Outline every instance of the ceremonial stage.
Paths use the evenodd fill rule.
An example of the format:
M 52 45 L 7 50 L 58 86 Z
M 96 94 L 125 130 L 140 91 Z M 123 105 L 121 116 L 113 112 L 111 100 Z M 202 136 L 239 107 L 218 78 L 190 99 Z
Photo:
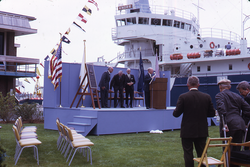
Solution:
M 85 100 L 80 100 L 80 106 L 85 106 L 84 108 L 80 107 L 76 108 L 77 103 L 80 98 L 78 95 L 71 109 L 70 107 L 72 102 L 77 92 L 80 83 L 79 78 L 80 64 L 72 63 L 63 63 L 63 70 L 62 81 L 59 87 L 55 91 L 53 85 L 48 77 L 48 65 L 49 61 L 45 61 L 44 82 L 44 98 L 43 102 L 44 112 L 44 128 L 46 129 L 57 130 L 56 122 L 56 118 L 59 118 L 62 123 L 70 127 L 74 127 L 77 131 L 85 136 L 89 134 L 98 135 L 128 133 L 148 132 L 152 130 L 169 130 L 180 129 L 182 116 L 178 118 L 173 117 L 172 113 L 175 107 L 170 107 L 170 84 L 168 84 L 166 94 L 166 109 L 146 109 L 146 107 L 137 107 L 140 106 L 145 106 L 142 100 L 136 100 L 133 108 L 113 108 L 113 100 L 109 101 L 109 106 L 111 103 L 111 108 L 102 108 L 100 109 L 96 106 L 95 110 L 92 106 L 92 101 L 89 95 L 85 95 Z M 107 70 L 107 67 L 99 66 L 94 66 L 95 76 L 97 84 L 98 84 L 103 72 Z M 135 76 L 136 81 L 135 90 L 137 90 L 138 77 L 138 69 L 131 69 L 131 73 Z M 114 71 L 111 75 L 111 79 L 119 70 L 123 70 L 124 74 L 126 72 L 126 68 L 114 68 Z M 170 78 L 170 71 L 161 71 L 161 77 Z M 208 121 L 210 125 L 212 121 Z
M 50 129 L 57 130 L 55 122 L 56 118 L 59 118 L 62 123 L 70 127 L 74 127 L 78 131 L 86 136 L 87 134 L 100 135 L 108 134 L 129 133 L 148 132 L 151 130 L 169 130 L 180 129 L 181 121 L 181 117 L 177 118 L 172 116 L 173 109 L 146 109 L 145 107 L 123 108 L 113 108 L 95 109 L 88 107 L 84 108 L 45 108 L 44 119 L 44 129 Z

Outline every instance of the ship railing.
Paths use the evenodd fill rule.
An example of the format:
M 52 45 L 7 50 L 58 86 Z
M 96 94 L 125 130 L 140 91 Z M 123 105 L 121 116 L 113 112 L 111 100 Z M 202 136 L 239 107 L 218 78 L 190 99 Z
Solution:
M 146 57 L 150 57 L 155 55 L 152 53 L 152 49 L 142 49 L 141 51 L 139 50 L 132 50 L 121 53 L 118 53 L 117 55 L 117 59 L 118 61 L 124 59 L 135 58 L 139 59 L 140 57 L 140 52 L 142 56 L 142 58 Z
M 237 34 L 231 31 L 219 29 L 209 28 L 204 28 L 200 29 L 200 32 L 199 32 L 202 38 L 207 37 L 219 38 L 226 39 L 231 41 L 235 41 L 239 43 L 240 43 L 240 35 Z
M 198 21 L 194 14 L 190 12 L 180 9 L 173 7 L 164 6 L 156 5 L 150 5 L 150 6 L 143 4 L 136 4 L 132 9 L 140 9 L 140 12 L 143 13 L 148 13 L 164 15 L 169 15 L 179 17 L 190 20 L 193 20 L 196 24 Z M 117 6 L 116 8 L 116 15 L 121 15 L 130 13 L 130 11 L 131 9 L 119 10 Z
M 244 71 L 234 71 L 220 72 L 203 73 L 195 73 L 195 76 L 221 76 L 236 75 L 241 75 L 250 74 L 250 71 L 248 70 Z
M 250 74 L 250 71 L 248 70 L 244 71 L 233 71 L 223 72 L 219 72 L 203 73 L 195 73 L 194 75 L 198 77 L 202 77 L 215 76 L 221 76 L 236 75 L 243 75 Z M 179 78 L 191 76 L 193 74 L 180 74 L 180 71 L 177 71 L 179 72 L 175 74 L 171 74 L 171 77 L 174 78 Z

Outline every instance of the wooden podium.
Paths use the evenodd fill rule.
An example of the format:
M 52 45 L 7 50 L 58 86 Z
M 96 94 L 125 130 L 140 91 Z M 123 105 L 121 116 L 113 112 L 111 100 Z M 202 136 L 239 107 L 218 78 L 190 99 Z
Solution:
M 166 109 L 166 94 L 168 78 L 156 78 L 150 85 L 150 106 L 151 108 L 160 109 Z

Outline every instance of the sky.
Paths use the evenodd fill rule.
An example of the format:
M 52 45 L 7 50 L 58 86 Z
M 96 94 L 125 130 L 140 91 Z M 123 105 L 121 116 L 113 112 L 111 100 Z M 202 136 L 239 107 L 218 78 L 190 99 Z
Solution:
M 96 62 L 98 57 L 104 56 L 105 60 L 108 61 L 116 57 L 118 52 L 123 52 L 123 47 L 116 45 L 112 40 L 111 29 L 116 27 L 114 17 L 118 4 L 126 4 L 126 0 L 95 0 L 98 4 L 99 12 L 94 5 L 87 2 L 89 0 L 0 0 L 0 10 L 3 11 L 26 15 L 35 17 L 36 20 L 30 22 L 31 27 L 37 30 L 37 34 L 28 35 L 17 37 L 16 36 L 15 43 L 20 44 L 20 48 L 17 51 L 17 56 L 24 57 L 37 58 L 43 63 L 44 59 L 47 55 L 51 56 L 50 52 L 56 45 L 59 41 L 60 37 L 60 33 L 64 33 L 70 27 L 71 31 L 68 37 L 71 42 L 70 44 L 63 43 L 63 62 L 78 63 L 82 62 L 84 46 L 83 40 L 86 40 L 86 58 L 87 62 Z M 250 14 L 250 2 L 247 0 L 167 0 L 149 0 L 150 6 L 154 5 L 175 7 L 192 13 L 197 17 L 197 7 L 193 4 L 199 5 L 202 9 L 199 10 L 200 26 L 202 28 L 214 28 L 223 29 L 234 32 L 241 35 L 241 3 L 242 5 L 243 19 Z M 86 32 L 84 32 L 78 28 L 72 25 L 72 22 L 77 20 L 77 14 L 82 13 L 82 8 L 86 5 L 92 9 L 92 15 L 87 17 L 87 23 L 79 24 L 84 28 Z M 26 92 L 34 92 L 34 83 L 30 78 L 29 80 L 32 84 L 24 83 Z M 245 37 L 250 40 L 250 29 L 245 31 Z M 245 28 L 250 27 L 250 18 L 249 21 L 245 23 Z M 43 69 L 40 65 L 38 70 L 43 74 Z M 40 85 L 43 86 L 43 76 L 40 80 Z

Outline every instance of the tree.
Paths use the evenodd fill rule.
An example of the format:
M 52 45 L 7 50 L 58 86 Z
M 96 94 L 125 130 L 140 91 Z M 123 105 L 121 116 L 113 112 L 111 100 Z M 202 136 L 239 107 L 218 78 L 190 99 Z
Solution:
M 9 122 L 13 119 L 13 118 L 16 105 L 17 105 L 15 101 L 15 96 L 10 94 L 10 93 L 9 91 L 5 97 L 2 94 L 2 92 L 0 92 L 0 118 L 4 120 L 2 121 Z

